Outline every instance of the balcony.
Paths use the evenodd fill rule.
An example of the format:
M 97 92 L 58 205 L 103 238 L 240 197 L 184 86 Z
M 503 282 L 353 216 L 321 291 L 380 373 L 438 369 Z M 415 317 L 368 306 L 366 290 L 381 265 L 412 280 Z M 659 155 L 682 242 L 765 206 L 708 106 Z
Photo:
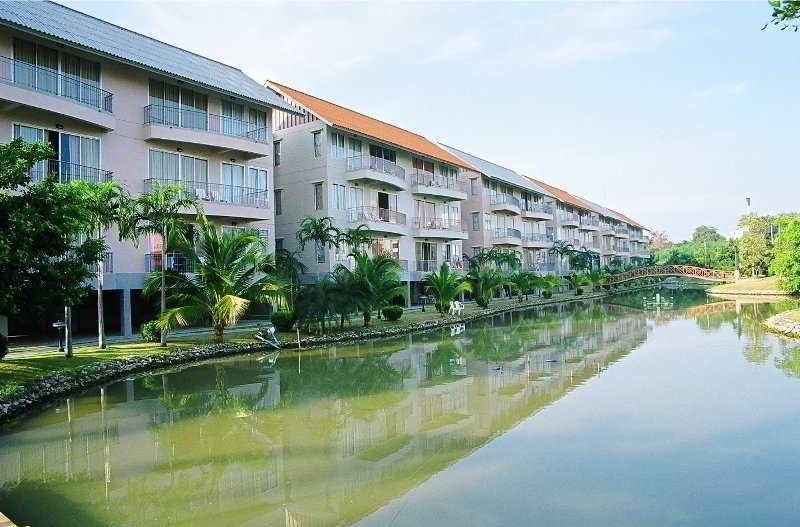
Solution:
M 554 239 L 553 235 L 549 233 L 525 233 L 522 237 L 522 246 L 529 248 L 547 248 L 551 247 Z
M 614 228 L 611 224 L 601 222 L 599 228 L 600 226 L 600 232 L 602 236 L 609 236 L 614 235 Z
M 503 194 L 495 194 L 489 196 L 489 204 L 492 211 L 499 212 L 505 212 L 511 214 L 517 215 L 521 214 L 521 204 L 519 199 L 511 195 Z
M 619 225 L 614 227 L 614 235 L 619 238 L 626 239 L 630 238 L 629 237 L 629 231 L 627 227 L 622 225 Z
M 560 222 L 562 226 L 569 226 L 578 227 L 580 223 L 580 219 L 578 213 L 562 211 L 558 216 Z
M 166 253 L 166 269 L 173 270 L 182 273 L 193 273 L 193 261 L 180 253 Z M 145 269 L 148 274 L 158 269 L 161 269 L 165 259 L 163 253 L 147 253 L 145 256 Z
M 555 270 L 555 262 L 525 262 L 525 270 L 531 271 L 542 274 L 549 273 L 553 273 Z
M 496 228 L 493 232 L 493 245 L 507 245 L 520 246 L 522 243 L 522 235 L 520 230 L 513 228 Z
M 157 179 L 151 179 L 144 180 L 144 192 L 150 192 L 156 183 L 163 185 L 176 185 L 181 187 L 187 196 L 196 197 L 201 204 L 206 215 L 210 216 L 233 217 L 256 220 L 271 218 L 269 192 L 263 189 L 196 181 Z
M 439 238 L 451 240 L 459 239 L 464 240 L 468 238 L 467 233 L 461 229 L 461 220 L 459 219 L 427 218 L 415 218 L 413 225 L 414 228 L 413 235 L 417 237 L 430 238 Z
M 60 183 L 66 183 L 74 181 L 83 181 L 98 184 L 111 181 L 113 176 L 113 172 L 97 168 L 56 160 L 48 160 L 37 163 L 29 172 L 33 181 L 40 181 L 47 175 L 55 175 Z
M 0 82 L 7 85 L 0 93 L 0 99 L 16 104 L 44 110 L 91 124 L 106 130 L 114 129 L 116 121 L 112 113 L 113 94 L 94 85 L 83 81 L 73 75 L 63 74 L 53 69 L 41 67 L 0 55 Z
M 526 218 L 541 220 L 551 220 L 553 216 L 553 210 L 552 205 L 538 202 L 521 203 L 521 212 L 523 217 Z
M 410 191 L 414 194 L 446 199 L 447 200 L 467 200 L 467 185 L 462 179 L 446 177 L 419 169 L 412 169 L 408 175 L 408 180 L 410 187 Z
M 406 187 L 406 179 L 405 170 L 394 162 L 373 156 L 364 155 L 347 158 L 346 163 L 346 173 L 345 178 L 349 181 L 359 181 L 376 185 L 388 187 L 394 190 L 404 190 Z
M 352 208 L 348 210 L 348 218 L 351 223 L 356 224 L 363 224 L 371 231 L 379 233 L 398 236 L 407 234 L 407 218 L 405 214 L 394 210 L 380 208 L 373 206 L 362 206 Z
M 598 226 L 600 225 L 599 218 L 597 217 L 585 215 L 581 215 L 579 219 L 579 226 L 580 230 L 587 231 L 598 231 L 600 227 Z
M 234 150 L 252 158 L 269 156 L 272 152 L 269 130 L 263 126 L 231 117 L 217 115 L 194 109 L 171 107 L 154 104 L 144 107 L 145 140 L 156 140 L 199 145 L 214 148 L 221 152 Z

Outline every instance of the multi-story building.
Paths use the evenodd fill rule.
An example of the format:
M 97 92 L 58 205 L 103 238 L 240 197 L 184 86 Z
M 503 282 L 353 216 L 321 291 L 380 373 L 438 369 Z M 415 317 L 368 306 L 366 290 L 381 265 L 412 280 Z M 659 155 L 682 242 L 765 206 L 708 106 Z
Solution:
M 558 204 L 555 195 L 532 180 L 523 176 L 512 170 L 450 146 L 440 145 L 476 169 L 465 172 L 469 196 L 462 206 L 462 221 L 466 224 L 469 236 L 466 254 L 473 254 L 493 248 L 519 252 L 524 268 L 542 273 L 555 271 L 555 260 L 550 251 L 556 236 L 555 217 Z
M 271 247 L 275 236 L 272 203 L 272 111 L 279 108 L 285 116 L 294 111 L 281 97 L 235 68 L 195 54 L 51 2 L 4 1 L 0 3 L 0 141 L 7 142 L 13 137 L 48 141 L 56 152 L 56 157 L 33 168 L 34 179 L 48 172 L 57 174 L 60 180 L 117 181 L 134 196 L 148 190 L 155 182 L 176 183 L 201 201 L 205 214 L 223 228 L 257 228 Z M 118 242 L 116 232 L 108 232 L 109 251 L 105 264 L 109 331 L 130 334 L 142 319 L 137 313 L 149 311 L 149 304 L 138 295 L 147 272 L 162 265 L 181 266 L 181 255 L 163 255 L 159 238 L 140 240 L 138 245 Z M 91 327 L 95 318 L 87 308 L 85 317 L 76 317 L 76 324 Z
M 296 235 L 301 220 L 306 216 L 331 217 L 338 228 L 347 229 L 365 225 L 374 239 L 367 250 L 370 254 L 387 253 L 400 262 L 403 277 L 412 291 L 420 292 L 418 285 L 424 276 L 445 262 L 457 270 L 462 267 L 462 243 L 467 237 L 462 221 L 462 204 L 468 197 L 468 189 L 464 174 L 472 170 L 469 165 L 443 148 L 419 135 L 308 94 L 273 82 L 266 85 L 280 93 L 298 114 L 276 110 L 273 125 L 274 136 L 276 240 L 279 247 L 292 251 L 299 250 Z M 300 253 L 308 269 L 307 280 L 312 280 L 331 271 L 338 265 L 352 265 L 351 247 L 308 246 Z

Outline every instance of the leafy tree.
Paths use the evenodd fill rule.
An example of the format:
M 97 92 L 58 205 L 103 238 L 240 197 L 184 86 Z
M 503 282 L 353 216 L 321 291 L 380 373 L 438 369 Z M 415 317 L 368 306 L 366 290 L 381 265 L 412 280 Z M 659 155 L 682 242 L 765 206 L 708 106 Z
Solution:
M 718 231 L 716 227 L 712 226 L 702 225 L 697 227 L 696 227 L 693 233 L 691 241 L 696 243 L 711 242 L 716 242 L 726 239 Z
M 519 303 L 523 301 L 523 295 L 527 296 L 533 288 L 535 288 L 538 283 L 538 276 L 533 272 L 522 270 L 516 270 L 509 278 L 509 282 L 513 290 L 518 296 Z
M 653 231 L 650 236 L 650 248 L 654 251 L 667 249 L 672 246 L 672 242 L 670 242 L 666 232 L 662 231 Z
M 362 224 L 354 228 L 347 229 L 339 232 L 338 237 L 338 244 L 348 246 L 352 252 L 358 252 L 363 250 L 371 243 L 373 239 L 372 235 L 367 226 Z
M 553 290 L 561 286 L 562 280 L 559 276 L 553 275 L 546 275 L 540 279 L 542 280 L 539 283 L 545 296 L 549 298 L 552 294 Z
M 381 254 L 371 257 L 363 252 L 356 252 L 351 254 L 355 260 L 355 269 L 352 271 L 341 265 L 337 266 L 336 273 L 343 275 L 341 280 L 346 280 L 353 288 L 355 304 L 359 307 L 362 312 L 365 327 L 369 326 L 372 311 L 379 310 L 388 305 L 393 299 L 406 296 L 406 291 L 400 279 L 400 267 L 398 262 L 389 255 Z
M 281 249 L 276 252 L 275 256 L 276 266 L 279 274 L 283 277 L 286 282 L 285 298 L 288 310 L 292 312 L 295 308 L 295 301 L 301 289 L 300 280 L 301 276 L 307 271 L 307 268 L 299 258 L 297 252 L 291 252 L 285 249 Z
M 484 263 L 476 267 L 471 268 L 466 275 L 476 302 L 481 308 L 487 308 L 496 291 L 506 285 L 508 281 L 500 270 L 490 264 Z
M 296 236 L 300 249 L 305 250 L 307 243 L 314 241 L 316 250 L 321 251 L 333 247 L 339 247 L 342 233 L 335 225 L 333 219 L 329 217 L 322 217 L 306 216 L 300 220 L 300 229 L 297 231 Z
M 770 271 L 779 277 L 778 285 L 784 291 L 791 294 L 800 294 L 800 219 L 788 219 L 780 225 L 780 230 L 775 240 L 774 257 L 770 265 Z
M 159 268 L 147 278 L 144 288 L 145 294 L 151 295 L 160 290 L 168 290 L 171 307 L 163 312 L 158 320 L 162 335 L 175 327 L 210 321 L 216 342 L 223 342 L 225 328 L 237 322 L 244 314 L 252 302 L 269 302 L 282 296 L 285 283 L 276 273 L 274 259 L 267 255 L 263 242 L 254 231 L 239 231 L 223 234 L 202 215 L 197 218 L 199 223 L 197 241 L 183 238 L 176 245 L 176 249 L 191 260 L 193 273 L 187 274 L 170 269 Z
M 767 28 L 770 24 L 778 27 L 782 30 L 791 29 L 797 32 L 799 25 L 797 21 L 800 17 L 800 0 L 769 0 L 769 3 L 772 8 L 772 19 L 764 25 L 762 30 Z
M 573 273 L 565 277 L 565 279 L 570 288 L 575 290 L 576 294 L 580 294 L 581 287 L 588 284 L 589 280 L 586 275 Z
M 737 244 L 739 249 L 740 265 L 743 272 L 755 276 L 766 273 L 772 256 L 771 238 L 770 233 L 771 219 L 766 216 L 759 216 L 752 213 L 741 217 L 738 224 L 744 231 Z
M 179 243 L 185 246 L 183 239 L 188 229 L 188 225 L 182 215 L 187 208 L 199 212 L 199 207 L 196 197 L 187 195 L 181 186 L 175 185 L 163 185 L 155 181 L 152 190 L 124 203 L 121 213 L 120 230 L 120 238 L 133 240 L 137 245 L 140 237 L 154 233 L 162 239 L 162 269 L 166 264 L 166 255 L 172 251 L 172 243 Z M 160 291 L 160 313 L 163 318 L 166 311 L 166 273 L 158 273 L 162 280 Z M 166 331 L 161 330 L 160 346 L 166 346 Z
M 470 284 L 460 275 L 452 272 L 447 264 L 443 262 L 437 272 L 432 272 L 425 276 L 424 281 L 424 285 L 427 291 L 433 295 L 435 299 L 435 307 L 439 313 L 443 316 L 449 312 L 451 302 L 460 294 L 470 290 Z
M 609 279 L 609 275 L 605 271 L 598 269 L 589 272 L 585 275 L 589 282 L 593 285 L 594 289 L 598 289 L 599 288 L 607 283 Z
M 107 249 L 104 241 L 86 237 L 94 230 L 89 212 L 92 202 L 85 183 L 58 183 L 57 178 L 51 175 L 36 183 L 31 182 L 30 169 L 36 163 L 53 157 L 55 153 L 48 144 L 41 142 L 27 144 L 20 138 L 0 146 L 0 313 L 7 315 L 25 314 L 38 319 L 44 306 L 61 305 L 70 306 L 78 304 L 88 292 L 87 283 L 92 277 L 92 267 L 102 256 Z
M 577 271 L 585 271 L 593 268 L 596 261 L 599 266 L 599 255 L 591 251 L 583 249 L 584 250 L 574 250 L 569 253 L 567 257 L 571 268 Z

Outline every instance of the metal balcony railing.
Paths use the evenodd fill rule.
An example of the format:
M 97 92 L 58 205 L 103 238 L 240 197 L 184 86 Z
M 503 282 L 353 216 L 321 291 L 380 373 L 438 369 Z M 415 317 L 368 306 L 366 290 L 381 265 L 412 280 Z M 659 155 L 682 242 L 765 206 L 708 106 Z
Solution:
M 74 181 L 83 181 L 97 184 L 111 181 L 113 176 L 113 172 L 93 167 L 81 165 L 53 159 L 39 162 L 33 166 L 29 172 L 33 181 L 40 181 L 46 176 L 51 174 L 57 177 L 60 183 L 66 183 Z
M 614 232 L 618 234 L 628 235 L 629 231 L 627 227 L 622 225 L 618 225 L 614 227 Z
M 543 213 L 552 214 L 553 210 L 552 206 L 549 204 L 537 202 L 528 202 L 527 204 L 523 204 L 522 210 L 526 212 Z
M 113 94 L 73 75 L 58 72 L 58 70 L 37 66 L 29 63 L 0 55 L 0 81 L 56 96 L 62 97 L 103 111 L 111 113 L 112 109 Z
M 553 272 L 555 269 L 555 262 L 527 262 L 525 266 L 527 270 L 538 272 Z
M 441 176 L 424 170 L 415 168 L 410 170 L 408 174 L 410 183 L 416 185 L 435 188 L 439 188 L 463 192 L 467 192 L 467 186 L 466 182 L 458 178 Z
M 400 225 L 407 225 L 407 216 L 403 213 L 393 210 L 381 208 L 373 206 L 362 206 L 348 209 L 349 222 L 383 222 Z
M 394 162 L 381 158 L 369 155 L 363 155 L 346 158 L 346 171 L 351 172 L 366 169 L 393 176 L 404 181 L 406 180 L 405 170 Z
M 167 253 L 165 259 L 163 253 L 147 253 L 145 256 L 146 272 L 150 273 L 158 269 L 161 269 L 166 259 L 166 268 L 172 270 L 183 273 L 193 273 L 193 261 L 180 253 Z
M 420 217 L 414 219 L 414 226 L 418 229 L 433 229 L 444 230 L 461 231 L 461 223 L 460 219 L 440 218 L 418 218 Z
M 513 228 L 494 228 L 494 237 L 497 238 L 507 237 L 521 239 L 522 235 L 520 230 Z
M 268 129 L 256 123 L 246 121 L 232 117 L 212 114 L 205 111 L 187 108 L 165 106 L 152 103 L 144 108 L 144 125 L 154 124 L 208 132 L 228 136 L 244 138 L 255 142 L 266 143 L 269 137 Z
M 509 204 L 514 206 L 520 209 L 521 205 L 520 200 L 516 197 L 511 195 L 498 193 L 489 196 L 489 205 L 502 205 Z
M 144 192 L 150 192 L 156 182 L 162 185 L 176 185 L 181 187 L 187 195 L 193 196 L 202 201 L 225 203 L 260 208 L 270 208 L 269 195 L 267 190 L 262 189 L 196 181 L 191 181 L 149 178 L 144 181 Z
M 570 223 L 579 224 L 580 219 L 577 213 L 571 212 L 562 211 L 559 215 L 559 217 L 562 223 Z
M 437 260 L 416 260 L 416 272 L 422 272 L 429 273 L 437 271 L 439 264 Z
M 552 242 L 554 238 L 552 234 L 546 233 L 526 233 L 522 235 L 522 240 L 526 242 Z
M 599 218 L 596 217 L 583 215 L 584 216 L 580 216 L 580 225 L 592 226 L 597 227 L 599 226 Z

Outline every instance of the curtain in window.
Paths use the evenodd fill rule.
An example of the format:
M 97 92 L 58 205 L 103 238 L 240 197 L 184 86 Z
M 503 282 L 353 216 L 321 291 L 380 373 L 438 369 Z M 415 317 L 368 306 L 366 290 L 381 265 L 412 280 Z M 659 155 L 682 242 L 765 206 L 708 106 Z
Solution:
M 100 79 L 100 64 L 72 55 L 66 53 L 62 55 L 62 95 L 93 106 L 101 106 L 99 87 Z
M 150 150 L 150 178 L 158 181 L 162 183 L 171 183 L 179 180 L 179 155 L 173 153 Z
M 151 105 L 149 119 L 150 123 L 178 126 L 180 123 L 179 98 L 179 88 L 175 86 L 160 81 L 150 80 L 149 91 Z
M 240 136 L 245 136 L 246 134 L 244 119 L 244 107 L 240 104 L 229 101 L 223 101 L 222 108 L 222 115 L 223 133 L 227 135 Z
M 267 141 L 267 117 L 266 112 L 251 108 L 248 113 L 250 129 L 247 134 L 251 139 L 259 141 Z
M 14 82 L 21 85 L 32 87 L 36 86 L 35 66 L 36 64 L 36 47 L 33 43 L 17 39 L 14 39 Z
M 242 188 L 244 184 L 245 175 L 243 166 L 224 163 L 223 165 L 224 200 L 228 202 L 239 202 L 241 199 Z
M 30 143 L 45 140 L 44 130 L 37 128 L 14 124 L 13 131 L 14 138 L 21 137 L 26 143 Z M 47 168 L 48 164 L 46 160 L 43 160 L 38 162 L 32 167 L 31 172 L 32 179 L 35 181 L 43 177 L 47 172 Z
M 208 128 L 207 103 L 207 96 L 186 88 L 180 89 L 180 125 L 185 128 L 205 130 Z
M 359 140 L 354 138 L 350 138 L 348 144 L 348 150 L 347 157 L 360 157 L 362 154 L 362 142 Z

